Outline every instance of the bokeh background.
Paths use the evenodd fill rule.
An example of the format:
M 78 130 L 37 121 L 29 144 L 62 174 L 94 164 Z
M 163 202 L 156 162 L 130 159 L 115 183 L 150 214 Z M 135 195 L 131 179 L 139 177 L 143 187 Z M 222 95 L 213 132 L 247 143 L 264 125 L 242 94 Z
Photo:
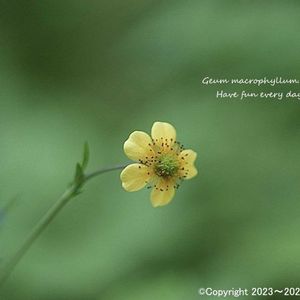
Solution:
M 81 156 L 83 143 L 88 140 L 91 150 L 90 170 L 128 161 L 122 150 L 123 143 L 132 130 L 149 131 L 154 120 L 168 121 L 177 128 L 179 141 L 198 152 L 198 177 L 182 185 L 172 203 L 164 208 L 152 209 L 148 190 L 128 194 L 121 188 L 118 171 L 104 175 L 88 183 L 82 194 L 71 202 L 50 225 L 19 264 L 7 282 L 0 290 L 1 300 L 68 300 L 140 300 L 161 299 L 168 300 L 201 299 L 197 292 L 200 287 L 220 288 L 267 286 L 278 288 L 299 285 L 300 262 L 299 217 L 300 166 L 299 161 L 300 101 L 240 100 L 221 101 L 215 98 L 216 86 L 203 86 L 200 80 L 205 76 L 220 78 L 243 77 L 275 77 L 300 78 L 299 1 L 255 1 L 212 0 L 161 1 L 115 0 L 82 1 L 61 0 L 27 1 L 1 0 L 0 5 L 0 165 L 0 206 L 4 207 L 10 199 L 16 199 L 1 219 L 0 232 L 0 254 L 2 266 L 16 250 L 39 219 L 61 194 L 72 177 L 75 165 Z M 287 92 L 292 86 L 276 87 Z M 254 91 L 271 89 L 251 87 Z

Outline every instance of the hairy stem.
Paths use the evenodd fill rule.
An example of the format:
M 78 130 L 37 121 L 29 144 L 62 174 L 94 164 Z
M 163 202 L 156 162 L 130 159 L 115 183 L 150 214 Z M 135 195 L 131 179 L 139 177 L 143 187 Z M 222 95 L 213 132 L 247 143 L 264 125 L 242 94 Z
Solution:
M 84 176 L 81 183 L 74 182 L 62 195 L 45 214 L 39 221 L 25 240 L 18 250 L 11 259 L 6 265 L 3 270 L 0 271 L 0 286 L 4 283 L 18 263 L 26 253 L 35 241 L 52 221 L 56 216 L 69 201 L 77 195 L 81 187 L 90 179 L 107 172 L 115 170 L 119 170 L 125 168 L 127 164 L 125 165 L 120 165 L 112 167 L 106 168 L 101 169 L 85 175 Z

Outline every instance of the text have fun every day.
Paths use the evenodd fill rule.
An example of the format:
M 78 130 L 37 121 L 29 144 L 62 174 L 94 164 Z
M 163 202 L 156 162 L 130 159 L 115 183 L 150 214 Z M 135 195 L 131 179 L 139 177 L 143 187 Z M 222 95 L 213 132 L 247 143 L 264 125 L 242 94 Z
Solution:
M 281 92 L 257 92 L 259 93 L 251 92 L 247 92 L 243 90 L 241 93 L 235 92 L 225 92 L 222 90 L 216 92 L 216 98 L 234 99 L 238 99 L 242 100 L 251 98 L 255 99 L 259 98 L 264 99 L 283 100 L 281 99 L 286 98 L 296 99 L 300 100 L 300 93 L 296 93 L 291 91 L 285 93 Z

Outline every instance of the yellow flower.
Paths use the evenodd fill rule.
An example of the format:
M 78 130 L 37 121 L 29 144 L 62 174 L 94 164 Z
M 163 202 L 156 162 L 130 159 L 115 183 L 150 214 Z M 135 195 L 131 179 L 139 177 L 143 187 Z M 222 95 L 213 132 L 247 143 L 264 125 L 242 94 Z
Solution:
M 148 188 L 152 188 L 151 195 L 151 202 L 154 207 L 162 206 L 167 204 L 171 201 L 180 182 L 185 179 L 189 179 L 197 175 L 197 170 L 194 165 L 197 154 L 191 150 L 184 150 L 180 143 L 176 139 L 176 130 L 171 124 L 163 122 L 155 122 L 152 127 L 151 133 L 152 139 L 147 133 L 140 131 L 135 131 L 130 135 L 128 139 L 124 144 L 124 151 L 127 156 L 137 162 L 127 166 L 121 173 L 120 177 L 122 182 L 122 185 L 125 190 L 130 192 L 137 191 L 148 185 Z

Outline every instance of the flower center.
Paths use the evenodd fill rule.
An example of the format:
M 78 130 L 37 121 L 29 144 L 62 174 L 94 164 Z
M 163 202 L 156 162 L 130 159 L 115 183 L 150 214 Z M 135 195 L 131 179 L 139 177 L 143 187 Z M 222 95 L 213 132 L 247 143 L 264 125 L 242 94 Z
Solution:
M 157 162 L 154 167 L 155 172 L 158 176 L 163 177 L 165 178 L 175 176 L 179 168 L 179 166 L 178 162 L 173 156 L 167 155 L 163 155 L 161 156 L 160 156 Z

